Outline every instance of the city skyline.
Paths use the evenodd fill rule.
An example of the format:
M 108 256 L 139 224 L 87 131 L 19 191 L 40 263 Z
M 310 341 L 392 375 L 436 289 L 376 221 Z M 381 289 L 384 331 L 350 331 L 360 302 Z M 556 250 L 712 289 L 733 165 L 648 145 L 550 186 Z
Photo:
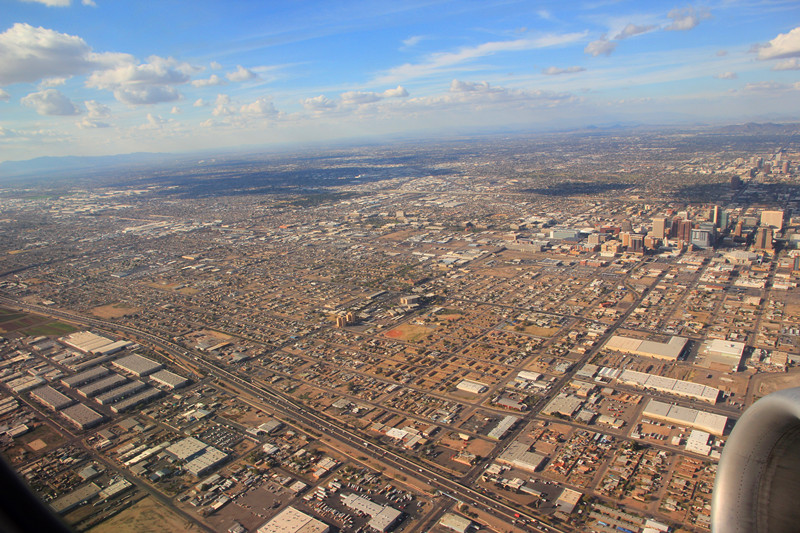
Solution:
M 67 155 L 101 155 L 142 151 L 181 151 L 388 136 L 467 134 L 504 130 L 545 131 L 616 123 L 686 124 L 768 120 L 797 120 L 800 60 L 800 8 L 793 2 L 652 3 L 646 7 L 628 2 L 491 2 L 418 2 L 387 6 L 371 2 L 224 5 L 214 1 L 159 4 L 159 12 L 133 3 L 84 0 L 8 0 L 0 38 L 0 161 Z

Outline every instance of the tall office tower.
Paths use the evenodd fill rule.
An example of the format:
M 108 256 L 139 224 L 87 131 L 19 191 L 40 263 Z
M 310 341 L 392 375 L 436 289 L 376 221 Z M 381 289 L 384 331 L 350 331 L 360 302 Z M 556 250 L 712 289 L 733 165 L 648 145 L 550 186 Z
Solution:
M 693 226 L 692 222 L 689 220 L 685 220 L 681 222 L 678 233 L 678 238 L 685 242 L 690 242 L 691 238 L 691 233 Z
M 626 232 L 620 232 L 620 236 L 621 240 L 623 246 L 626 247 L 630 246 L 630 237 L 631 237 L 630 233 Z
M 783 161 L 781 167 L 781 173 L 785 174 L 789 173 L 789 161 L 787 160 L 785 161 Z
M 760 250 L 772 250 L 773 229 L 769 226 L 763 226 L 758 228 L 755 239 L 754 248 Z
M 721 210 L 718 227 L 724 230 L 725 229 L 729 226 L 730 220 L 729 212 L 726 210 Z
M 721 226 L 720 225 L 720 208 L 718 205 L 714 205 L 711 212 L 711 222 L 717 227 Z
M 632 230 L 632 224 L 630 220 L 626 219 L 621 222 L 621 230 L 627 232 L 631 232 Z
M 742 237 L 743 227 L 743 220 L 739 219 L 737 222 L 735 229 L 734 234 L 737 237 Z
M 742 184 L 742 179 L 738 176 L 732 176 L 730 180 L 730 187 L 733 189 L 738 189 L 740 188 Z
M 761 226 L 769 225 L 777 229 L 777 231 L 781 231 L 783 227 L 784 214 L 783 210 L 767 210 L 761 212 Z
M 677 238 L 682 220 L 682 218 L 678 216 L 678 217 L 673 218 L 670 227 L 670 236 L 674 238 Z
M 663 239 L 666 237 L 667 231 L 667 219 L 664 217 L 654 217 L 653 220 L 653 226 L 652 235 L 654 238 Z
M 633 234 L 629 236 L 629 246 L 628 251 L 635 253 L 644 253 L 644 236 L 639 234 Z

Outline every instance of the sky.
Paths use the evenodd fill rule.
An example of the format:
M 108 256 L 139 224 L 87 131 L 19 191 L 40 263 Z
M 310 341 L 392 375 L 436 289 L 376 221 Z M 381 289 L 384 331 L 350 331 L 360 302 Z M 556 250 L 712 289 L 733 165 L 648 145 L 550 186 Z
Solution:
M 616 124 L 725 124 L 759 121 L 800 121 L 800 3 L 796 0 L 719 0 L 703 3 L 619 0 L 405 0 L 399 1 L 335 0 L 164 0 L 157 2 L 118 0 L 0 0 L 0 161 L 64 155 L 104 155 L 137 152 L 176 152 L 397 137 L 418 139 L 499 131 L 549 131 Z

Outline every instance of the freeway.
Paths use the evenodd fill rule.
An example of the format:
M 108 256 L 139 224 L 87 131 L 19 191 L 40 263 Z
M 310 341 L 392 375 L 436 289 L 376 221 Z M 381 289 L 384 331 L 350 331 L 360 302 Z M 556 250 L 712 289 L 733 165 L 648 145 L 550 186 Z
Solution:
M 0 295 L 0 303 L 19 308 L 130 335 L 134 338 L 148 342 L 164 351 L 174 358 L 188 364 L 201 367 L 211 376 L 248 393 L 295 421 L 335 439 L 377 461 L 391 467 L 407 476 L 415 478 L 444 494 L 455 497 L 464 503 L 481 509 L 490 514 L 534 533 L 566 533 L 560 529 L 546 523 L 523 510 L 511 506 L 481 490 L 476 490 L 464 482 L 446 477 L 423 464 L 418 463 L 388 448 L 366 441 L 363 436 L 340 425 L 296 402 L 286 394 L 260 384 L 255 386 L 248 378 L 244 378 L 196 354 L 192 355 L 183 347 L 169 340 L 140 329 L 67 311 L 22 302 Z

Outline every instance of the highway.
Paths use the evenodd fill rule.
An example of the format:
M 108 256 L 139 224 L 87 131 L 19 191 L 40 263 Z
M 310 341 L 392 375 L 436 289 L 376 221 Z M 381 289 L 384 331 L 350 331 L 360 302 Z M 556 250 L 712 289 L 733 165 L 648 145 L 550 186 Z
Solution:
M 323 433 L 345 444 L 353 449 L 410 477 L 414 477 L 444 494 L 451 496 L 468 505 L 479 508 L 520 528 L 537 533 L 565 533 L 564 530 L 545 523 L 521 509 L 513 507 L 484 492 L 475 489 L 463 482 L 445 477 L 440 473 L 391 450 L 367 441 L 360 435 L 297 403 L 285 393 L 260 385 L 256 385 L 232 372 L 206 360 L 197 354 L 192 354 L 183 347 L 169 340 L 136 328 L 76 313 L 20 302 L 0 295 L 0 303 L 21 309 L 85 324 L 95 327 L 124 333 L 135 339 L 147 341 L 181 362 L 201 367 L 211 376 L 222 382 L 235 386 L 248 393 L 295 421 L 317 432 Z

